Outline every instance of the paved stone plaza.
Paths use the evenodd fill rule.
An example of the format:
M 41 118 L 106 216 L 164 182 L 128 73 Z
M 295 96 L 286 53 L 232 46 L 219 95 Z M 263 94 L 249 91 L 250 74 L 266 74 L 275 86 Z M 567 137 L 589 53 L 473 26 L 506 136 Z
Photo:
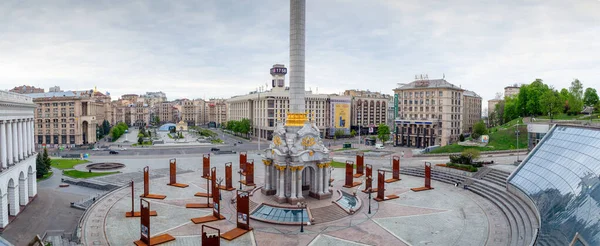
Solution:
M 421 192 L 411 192 L 410 188 L 423 186 L 424 179 L 403 175 L 401 181 L 386 185 L 386 194 L 398 194 L 401 198 L 380 203 L 372 201 L 372 214 L 367 214 L 368 208 L 367 194 L 361 192 L 357 193 L 363 204 L 361 209 L 353 215 L 334 221 L 319 223 L 317 218 L 313 225 L 305 226 L 305 232 L 301 234 L 299 226 L 277 225 L 251 220 L 250 225 L 254 230 L 232 241 L 220 240 L 225 245 L 411 245 L 505 245 L 508 234 L 508 225 L 498 208 L 483 198 L 459 187 L 438 182 L 432 181 L 433 190 Z M 164 245 L 200 245 L 200 235 L 201 225 L 194 225 L 189 219 L 213 213 L 211 209 L 185 209 L 185 203 L 205 203 L 207 198 L 193 197 L 194 193 L 205 191 L 206 181 L 200 177 L 200 158 L 178 158 L 178 169 L 193 171 L 178 175 L 178 182 L 191 185 L 187 188 L 167 187 L 168 177 L 158 175 L 150 181 L 150 193 L 168 195 L 165 200 L 150 200 L 151 209 L 158 211 L 158 216 L 151 218 L 151 234 L 171 233 L 177 240 Z M 82 227 L 82 243 L 86 245 L 129 245 L 139 238 L 140 218 L 125 218 L 124 213 L 131 210 L 131 196 L 129 187 L 116 191 L 100 200 L 88 211 Z M 168 164 L 168 158 L 159 158 L 145 161 L 121 159 L 128 166 L 124 169 L 127 173 L 103 177 L 103 181 L 111 183 L 111 178 L 120 183 L 134 176 L 142 176 L 141 169 L 144 165 L 150 165 L 151 170 L 166 168 Z M 236 192 L 223 191 L 221 205 L 226 220 L 208 223 L 211 226 L 220 228 L 222 233 L 235 227 L 235 205 L 230 202 Z M 217 176 L 224 177 L 224 163 L 230 160 L 233 164 L 233 187 L 238 188 L 238 155 L 225 155 L 212 157 L 211 166 L 217 167 Z M 337 169 L 332 172 L 334 190 L 341 189 L 351 194 L 356 188 L 350 189 L 342 188 L 344 171 Z M 263 164 L 255 161 L 256 171 L 255 179 L 258 185 L 262 184 L 264 169 Z M 139 196 L 142 192 L 142 183 L 136 181 L 135 208 L 139 212 Z M 258 203 L 266 199 L 258 191 L 250 201 Z M 259 156 L 249 155 L 249 159 L 259 160 Z M 316 201 L 308 197 L 309 207 L 311 202 Z

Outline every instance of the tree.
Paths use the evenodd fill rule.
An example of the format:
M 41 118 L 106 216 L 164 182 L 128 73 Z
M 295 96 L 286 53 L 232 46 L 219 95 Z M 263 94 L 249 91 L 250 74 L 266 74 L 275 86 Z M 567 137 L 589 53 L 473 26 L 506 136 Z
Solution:
M 571 84 L 569 88 L 569 92 L 570 94 L 568 99 L 568 103 L 569 107 L 568 113 L 573 115 L 578 114 L 583 110 L 583 86 L 581 82 L 577 79 L 575 79 Z
M 103 134 L 101 135 L 108 135 L 110 132 L 111 126 L 110 128 L 110 123 L 106 120 L 104 120 L 102 124 L 102 128 Z
M 142 137 L 138 137 L 138 144 L 141 145 L 142 145 L 143 141 L 143 138 Z
M 343 136 L 345 135 L 343 134 L 345 134 L 343 130 L 339 129 L 337 129 L 336 131 L 335 129 L 334 136 L 337 140 L 338 139 Z
M 43 157 L 41 152 L 38 152 L 36 159 L 36 176 L 37 178 L 41 178 L 42 177 L 48 173 L 48 170 L 44 162 Z
M 47 149 L 45 147 L 44 150 L 42 158 L 42 163 L 45 165 L 46 169 L 47 170 L 51 170 L 51 160 L 48 155 Z
M 593 106 L 597 105 L 600 100 L 599 99 L 596 89 L 592 88 L 587 88 L 585 91 L 583 100 L 585 106 Z
M 478 138 L 482 135 L 484 135 L 488 133 L 488 130 L 484 122 L 481 120 L 474 124 L 473 129 L 473 133 L 472 135 L 473 139 L 477 139 Z
M 542 109 L 541 107 L 542 112 L 550 117 L 551 122 L 557 114 L 559 114 L 562 110 L 563 106 L 563 102 L 561 102 L 561 96 L 559 92 L 555 90 L 548 90 L 542 95 L 541 100 L 542 104 L 541 105 Z
M 518 108 L 520 104 L 521 106 L 520 99 L 522 97 L 506 97 L 505 100 L 504 104 L 504 108 L 502 123 L 503 124 L 519 117 L 520 113 L 519 109 Z
M 390 130 L 388 126 L 384 124 L 380 124 L 378 127 L 378 129 L 377 134 L 379 139 L 381 140 L 382 144 L 384 144 L 388 139 L 389 141 L 390 134 Z
M 467 159 L 467 162 L 469 163 L 463 163 L 466 164 L 470 164 L 480 158 L 480 151 L 474 148 L 470 148 L 462 151 L 461 156 L 462 156 Z
M 569 101 L 569 92 L 566 88 L 562 88 L 560 92 L 560 98 L 563 105 L 562 111 L 563 113 L 567 113 L 569 110 L 568 99 Z
M 357 132 L 355 130 L 351 130 L 350 134 L 352 137 L 356 136 Z
M 465 140 L 465 138 L 463 134 L 461 133 L 459 136 L 459 140 L 460 142 L 464 142 Z

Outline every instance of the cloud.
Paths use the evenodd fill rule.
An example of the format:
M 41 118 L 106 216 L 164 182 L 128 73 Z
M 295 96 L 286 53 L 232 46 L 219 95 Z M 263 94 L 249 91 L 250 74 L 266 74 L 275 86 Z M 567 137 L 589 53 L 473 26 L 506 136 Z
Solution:
M 7 89 L 26 83 L 45 88 L 59 84 L 64 89 L 88 89 L 96 86 L 103 91 L 110 91 L 113 96 L 130 93 L 142 94 L 147 91 L 165 91 L 169 98 L 229 97 L 246 93 L 270 81 L 269 69 L 273 64 L 282 63 L 289 67 L 289 1 L 180 1 L 170 2 L 148 1 L 64 1 L 0 1 L 0 87 Z M 597 14 L 600 9 L 600 2 L 591 0 L 559 1 L 470 1 L 462 0 L 440 1 L 371 1 L 331 0 L 327 1 L 307 1 L 307 63 L 306 86 L 323 93 L 334 93 L 349 89 L 367 89 L 391 94 L 397 83 L 410 83 L 416 74 L 429 74 L 429 78 L 438 78 L 445 74 L 448 81 L 474 91 L 487 100 L 508 85 L 515 83 L 528 83 L 539 77 L 558 88 L 567 87 L 573 78 L 579 78 L 586 86 L 597 87 L 597 63 L 595 59 L 600 53 L 600 18 Z

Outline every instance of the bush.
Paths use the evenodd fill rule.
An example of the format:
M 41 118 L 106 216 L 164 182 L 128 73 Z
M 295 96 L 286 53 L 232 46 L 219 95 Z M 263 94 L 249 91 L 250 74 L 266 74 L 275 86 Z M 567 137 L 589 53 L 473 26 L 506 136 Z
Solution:
M 452 168 L 465 171 L 473 172 L 477 172 L 478 168 L 472 165 L 460 164 L 451 163 L 447 163 L 446 166 Z
M 463 134 L 460 134 L 459 139 L 460 142 L 464 142 L 465 140 L 465 138 Z
M 469 162 L 463 164 L 470 164 L 474 161 L 480 158 L 480 151 L 474 148 L 470 148 L 462 151 L 461 156 L 463 156 L 466 158 L 468 158 Z

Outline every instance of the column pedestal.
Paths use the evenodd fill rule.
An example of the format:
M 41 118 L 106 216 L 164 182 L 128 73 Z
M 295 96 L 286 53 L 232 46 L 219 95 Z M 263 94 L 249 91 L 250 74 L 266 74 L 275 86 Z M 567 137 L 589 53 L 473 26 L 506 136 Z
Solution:
M 286 166 L 280 166 L 278 167 L 279 173 L 279 186 L 277 190 L 277 194 L 276 201 L 280 203 L 286 202 L 285 191 L 285 174 Z

